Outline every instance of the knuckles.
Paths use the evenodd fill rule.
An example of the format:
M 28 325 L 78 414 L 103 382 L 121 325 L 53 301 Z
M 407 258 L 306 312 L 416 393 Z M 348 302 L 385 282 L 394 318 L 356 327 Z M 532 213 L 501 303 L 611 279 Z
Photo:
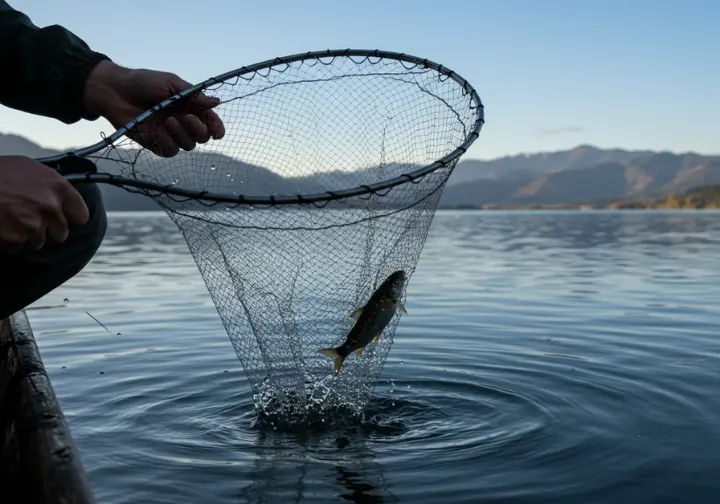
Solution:
M 25 232 L 26 238 L 31 236 L 36 235 L 44 231 L 44 220 L 36 215 L 31 217 L 25 218 L 22 222 L 22 227 Z
M 62 212 L 62 206 L 59 198 L 53 194 L 41 199 L 36 203 L 38 211 L 43 215 L 46 216 L 58 214 Z

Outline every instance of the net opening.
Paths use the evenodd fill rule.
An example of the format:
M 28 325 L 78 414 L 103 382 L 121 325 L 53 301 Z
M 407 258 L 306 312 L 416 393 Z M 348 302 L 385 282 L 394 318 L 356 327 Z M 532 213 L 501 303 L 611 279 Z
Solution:
M 406 297 L 442 192 L 459 159 L 477 138 L 484 122 L 483 106 L 475 90 L 456 73 L 426 59 L 386 51 L 341 50 L 305 53 L 264 62 L 207 80 L 195 88 L 221 100 L 215 110 L 226 125 L 226 136 L 169 158 L 158 157 L 119 133 L 107 138 L 108 147 L 92 156 L 104 177 L 110 177 L 127 190 L 153 198 L 180 229 L 203 278 L 234 349 L 250 382 L 257 411 L 273 421 L 307 421 L 347 410 L 361 414 L 383 369 L 401 317 L 413 317 L 413 302 Z M 350 314 L 367 302 L 376 287 L 396 270 L 404 270 L 408 277 L 402 299 L 409 314 L 396 313 L 377 341 L 369 344 L 360 355 L 349 355 L 338 376 L 333 376 L 333 362 L 318 350 L 341 345 L 356 321 Z M 129 133 L 143 121 L 127 127 Z

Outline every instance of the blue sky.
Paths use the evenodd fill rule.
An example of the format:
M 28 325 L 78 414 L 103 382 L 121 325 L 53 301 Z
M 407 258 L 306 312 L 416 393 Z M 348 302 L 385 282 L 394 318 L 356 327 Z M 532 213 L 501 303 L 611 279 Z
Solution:
M 486 107 L 486 127 L 467 157 L 487 159 L 511 154 L 564 149 L 584 143 L 605 147 L 720 153 L 720 57 L 719 2 L 712 0 L 499 0 L 495 1 L 467 0 L 283 0 L 249 1 L 125 0 L 119 3 L 102 0 L 9 0 L 10 5 L 28 14 L 37 25 L 61 24 L 120 64 L 173 71 L 191 82 L 272 57 L 328 48 L 378 48 L 430 58 L 460 73 L 474 85 Z M 105 120 L 72 125 L 0 108 L 0 132 L 21 134 L 47 147 L 63 147 L 91 144 L 113 130 Z

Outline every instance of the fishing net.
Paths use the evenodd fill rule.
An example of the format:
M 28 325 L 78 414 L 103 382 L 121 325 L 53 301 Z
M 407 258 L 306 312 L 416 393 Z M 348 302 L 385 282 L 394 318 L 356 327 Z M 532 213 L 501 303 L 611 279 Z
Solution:
M 448 70 L 420 59 L 377 52 L 350 51 L 279 59 L 208 86 L 205 93 L 222 101 L 215 110 L 225 123 L 226 136 L 170 158 L 157 157 L 132 142 L 110 148 L 100 169 L 112 160 L 123 176 L 192 190 L 230 193 L 250 198 L 242 204 L 213 203 L 142 189 L 135 190 L 154 199 L 181 230 L 253 389 L 257 411 L 281 419 L 302 419 L 330 408 L 349 408 L 359 413 L 365 407 L 391 348 L 400 316 L 413 317 L 412 302 L 407 303 L 408 316 L 398 312 L 377 343 L 368 345 L 361 356 L 349 355 L 338 377 L 332 374 L 333 362 L 318 350 L 341 345 L 355 322 L 349 314 L 366 302 L 377 286 L 395 270 L 405 270 L 410 284 L 442 191 L 460 156 L 477 137 L 483 121 L 481 102 L 469 84 Z

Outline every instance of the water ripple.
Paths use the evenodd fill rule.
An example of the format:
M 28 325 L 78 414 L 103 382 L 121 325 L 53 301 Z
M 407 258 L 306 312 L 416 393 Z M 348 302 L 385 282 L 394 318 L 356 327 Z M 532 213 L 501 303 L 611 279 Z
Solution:
M 107 240 L 87 270 L 33 306 L 29 314 L 48 369 L 100 503 L 246 502 L 479 503 L 509 502 L 598 503 L 715 502 L 720 485 L 715 477 L 720 461 L 720 352 L 717 275 L 720 222 L 713 213 L 613 212 L 439 212 L 410 287 L 407 306 L 382 376 L 363 419 L 338 417 L 306 428 L 258 423 L 250 388 L 182 237 L 163 216 L 111 216 Z

